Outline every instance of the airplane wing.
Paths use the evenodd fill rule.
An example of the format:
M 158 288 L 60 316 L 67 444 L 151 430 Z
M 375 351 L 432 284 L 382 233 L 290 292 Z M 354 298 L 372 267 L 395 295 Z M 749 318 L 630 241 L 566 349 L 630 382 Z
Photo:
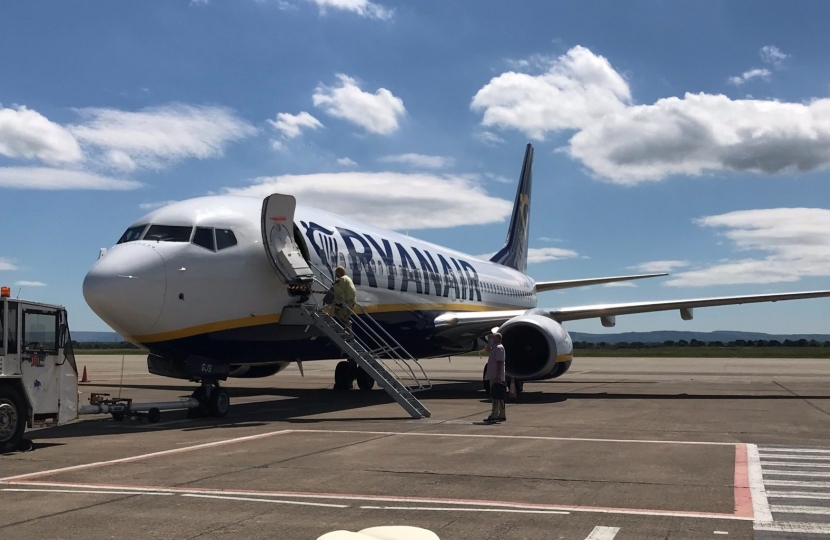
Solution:
M 554 290 L 587 286 L 616 282 L 642 279 L 656 277 L 667 276 L 669 273 L 653 273 L 647 274 L 594 278 L 555 281 L 535 282 L 536 293 Z
M 449 312 L 436 317 L 434 324 L 437 331 L 441 332 L 445 331 L 467 335 L 480 335 L 516 316 L 524 314 L 536 314 L 546 316 L 560 322 L 593 318 L 610 318 L 619 315 L 675 310 L 681 310 L 682 319 L 691 319 L 692 309 L 698 307 L 710 307 L 750 303 L 769 302 L 826 297 L 830 297 L 830 291 L 811 291 L 804 292 L 767 294 L 649 302 L 641 302 L 557 308 L 539 308 L 527 310 L 514 310 L 483 312 Z

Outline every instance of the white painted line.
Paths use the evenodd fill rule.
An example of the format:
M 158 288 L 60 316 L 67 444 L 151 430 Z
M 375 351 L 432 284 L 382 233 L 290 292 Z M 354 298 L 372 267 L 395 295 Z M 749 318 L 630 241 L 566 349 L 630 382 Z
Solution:
M 820 463 L 809 463 L 787 462 L 773 462 L 761 460 L 762 466 L 767 467 L 774 467 L 815 468 L 830 468 L 830 464 Z
M 771 505 L 771 511 L 779 513 L 806 514 L 811 514 L 830 515 L 830 508 L 826 507 L 806 506 L 775 505 Z
M 830 461 L 830 456 L 803 455 L 793 454 L 767 454 L 761 453 L 760 456 L 762 460 L 771 460 L 769 459 L 784 460 L 789 459 L 803 461 Z
M 0 478 L 0 483 L 34 478 L 68 472 L 115 464 L 132 462 L 152 458 L 209 448 L 246 441 L 256 440 L 283 434 L 289 433 L 293 430 L 282 430 L 255 435 L 223 440 L 191 446 L 118 459 L 91 463 L 37 472 L 3 478 Z
M 770 498 L 784 498 L 807 499 L 830 500 L 830 493 L 812 492 L 790 491 L 767 491 L 767 496 Z
M 765 469 L 764 472 L 765 475 L 793 476 L 800 477 L 806 477 L 825 478 L 830 477 L 830 472 L 818 471 L 795 471 L 773 470 Z
M 757 445 L 751 444 L 747 444 L 747 468 L 749 484 L 753 507 L 754 519 L 761 522 L 772 521 L 773 519 L 769 507 Z
M 261 498 L 241 497 L 235 497 L 212 495 L 186 494 L 181 494 L 182 497 L 199 498 L 211 499 L 230 500 L 250 502 L 266 502 L 271 503 L 320 507 L 339 508 L 349 508 L 349 505 L 344 505 L 332 504 L 282 500 Z
M 585 540 L 613 540 L 621 528 L 617 527 L 596 526 L 592 531 L 586 538 Z
M 361 509 L 384 510 L 403 510 L 426 511 L 440 511 L 463 512 L 487 512 L 508 513 L 531 514 L 542 514 L 565 515 L 569 515 L 571 512 L 557 511 L 533 510 L 519 510 L 495 508 L 463 508 L 441 507 L 415 507 L 403 506 L 399 507 L 387 506 L 360 506 Z
M 766 480 L 765 483 L 768 486 L 785 487 L 808 488 L 826 488 L 830 487 L 830 482 L 821 482 L 785 480 Z
M 713 442 L 691 441 L 621 439 L 578 438 L 568 437 L 538 436 L 512 435 L 431 433 L 421 432 L 398 432 L 343 430 L 302 429 L 291 431 L 295 433 L 359 434 L 374 435 L 416 436 L 431 437 L 483 438 L 492 439 L 537 440 L 589 442 L 622 443 L 661 444 L 735 446 L 735 442 Z
M 714 531 L 713 534 L 718 535 L 728 535 L 729 533 L 725 531 Z
M 141 495 L 164 496 L 170 496 L 174 493 L 150 492 L 128 491 L 91 490 L 79 490 L 57 489 L 41 489 L 19 488 L 2 488 L 0 491 L 7 492 L 34 492 L 57 493 L 78 493 L 97 494 L 120 495 Z
M 830 524 L 814 523 L 786 522 L 774 522 L 762 523 L 756 522 L 753 527 L 757 531 L 768 531 L 777 532 L 796 533 L 819 534 L 830 534 Z
M 830 454 L 830 449 L 818 448 L 774 448 L 764 447 L 760 450 L 764 453 L 809 453 L 826 454 Z
M 192 489 L 172 487 L 159 487 L 63 483 L 31 482 L 14 482 L 15 485 L 60 487 L 69 488 L 127 489 L 136 491 L 165 492 L 194 495 L 247 496 L 310 499 L 404 503 L 435 504 L 535 510 L 633 515 L 657 516 L 745 521 L 753 521 L 752 517 L 706 512 L 689 512 L 665 510 L 654 510 L 627 508 L 587 507 L 500 501 L 430 498 L 395 496 L 361 495 L 355 494 L 252 491 L 243 491 L 216 489 Z

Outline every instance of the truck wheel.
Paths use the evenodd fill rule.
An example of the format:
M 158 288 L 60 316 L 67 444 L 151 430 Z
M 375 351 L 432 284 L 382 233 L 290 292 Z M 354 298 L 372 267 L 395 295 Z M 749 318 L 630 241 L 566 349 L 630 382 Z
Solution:
M 9 386 L 5 385 L 0 385 L 0 453 L 4 453 L 16 451 L 24 432 L 26 424 L 26 416 L 24 402 L 18 392 Z
M 157 408 L 151 408 L 148 412 L 148 422 L 152 424 L 159 423 L 161 416 L 161 411 Z

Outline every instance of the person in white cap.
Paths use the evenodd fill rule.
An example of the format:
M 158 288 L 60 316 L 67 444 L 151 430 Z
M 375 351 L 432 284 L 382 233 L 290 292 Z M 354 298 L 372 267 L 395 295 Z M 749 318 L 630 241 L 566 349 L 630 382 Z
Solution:
M 488 344 L 486 349 L 489 353 L 485 375 L 485 379 L 490 380 L 490 392 L 492 400 L 492 411 L 489 417 L 485 418 L 483 422 L 493 423 L 506 421 L 505 398 L 507 392 L 505 370 L 505 350 L 502 344 L 502 335 L 494 328 L 492 333 L 488 337 Z

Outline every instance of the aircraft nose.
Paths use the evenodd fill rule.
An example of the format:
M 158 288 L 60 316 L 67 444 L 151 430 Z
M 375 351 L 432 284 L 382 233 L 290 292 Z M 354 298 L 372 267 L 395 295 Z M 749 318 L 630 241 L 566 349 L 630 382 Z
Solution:
M 166 271 L 164 260 L 156 250 L 147 245 L 131 243 L 116 246 L 99 259 L 87 275 L 83 284 L 83 293 L 86 301 L 92 310 L 114 329 L 123 335 L 135 336 L 149 333 L 157 322 L 162 312 L 166 290 Z

